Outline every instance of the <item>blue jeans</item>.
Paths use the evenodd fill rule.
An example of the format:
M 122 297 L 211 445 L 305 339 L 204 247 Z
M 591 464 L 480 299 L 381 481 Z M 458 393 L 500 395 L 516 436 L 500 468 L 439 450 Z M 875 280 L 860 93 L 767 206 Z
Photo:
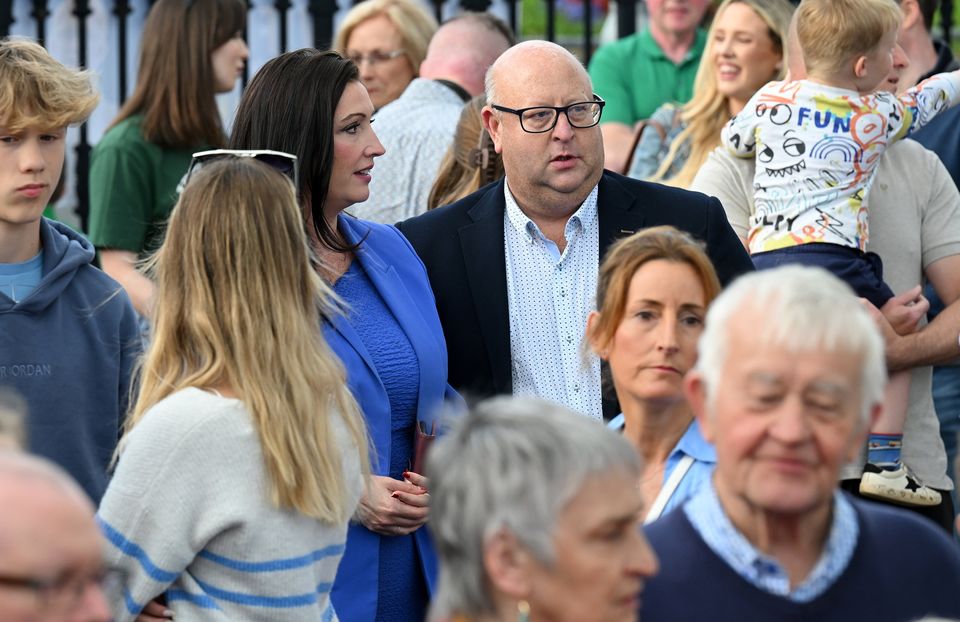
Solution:
M 933 371 L 933 396 L 935 408 L 940 422 L 940 433 L 945 446 L 948 462 L 948 474 L 957 486 L 955 469 L 958 445 L 958 433 L 960 433 L 960 366 L 946 366 L 944 367 L 935 367 Z M 958 499 L 954 498 L 955 511 Z
M 948 464 L 948 474 L 956 486 L 956 462 L 958 447 L 958 434 L 960 434 L 960 366 L 933 367 L 933 387 L 932 392 L 935 408 L 940 424 L 940 433 L 945 447 Z M 928 318 L 932 320 L 944 308 L 943 304 L 932 287 L 928 284 L 923 294 L 930 300 L 931 306 Z M 955 514 L 958 510 L 958 497 L 955 493 L 953 498 Z

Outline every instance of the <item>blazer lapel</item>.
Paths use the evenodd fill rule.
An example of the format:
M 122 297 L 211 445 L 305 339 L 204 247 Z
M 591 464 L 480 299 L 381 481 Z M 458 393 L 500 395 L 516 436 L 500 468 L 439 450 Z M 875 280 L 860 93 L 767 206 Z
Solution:
M 418 411 L 418 420 L 429 422 L 436 413 L 425 412 L 431 403 L 430 396 L 444 394 L 444 375 L 435 371 L 446 368 L 446 362 L 440 360 L 439 355 L 442 336 L 434 335 L 420 313 L 420 304 L 412 298 L 393 265 L 387 262 L 375 249 L 375 244 L 368 240 L 363 243 L 356 255 L 356 260 L 360 262 L 374 286 L 390 310 L 408 339 L 417 357 L 419 370 Z M 363 221 L 351 221 L 342 217 L 342 230 L 349 243 L 354 244 L 363 239 L 365 231 L 358 231 Z M 405 260 L 414 261 L 412 255 Z
M 618 239 L 629 235 L 645 227 L 645 216 L 641 206 L 637 204 L 635 196 L 624 188 L 617 179 L 605 171 L 599 183 L 598 194 L 599 251 L 601 263 L 609 246 Z
M 487 192 L 484 196 L 469 212 L 473 223 L 460 228 L 459 233 L 468 282 L 479 324 L 479 330 L 486 346 L 493 375 L 492 381 L 496 392 L 508 393 L 512 392 L 512 382 L 508 302 L 507 293 L 503 215 L 505 211 L 504 184 L 502 180 Z

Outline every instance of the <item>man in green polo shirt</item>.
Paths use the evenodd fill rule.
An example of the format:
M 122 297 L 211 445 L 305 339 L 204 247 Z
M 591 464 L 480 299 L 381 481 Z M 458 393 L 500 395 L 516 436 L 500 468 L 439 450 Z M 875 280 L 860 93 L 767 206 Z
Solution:
M 596 91 L 606 102 L 601 123 L 605 154 L 605 168 L 619 172 L 624 170 L 632 143 L 634 123 L 648 118 L 664 102 L 684 103 L 691 98 L 694 80 L 705 43 L 706 33 L 699 27 L 710 0 L 645 0 L 649 16 L 648 26 L 645 30 L 599 48 L 590 63 L 589 72 Z

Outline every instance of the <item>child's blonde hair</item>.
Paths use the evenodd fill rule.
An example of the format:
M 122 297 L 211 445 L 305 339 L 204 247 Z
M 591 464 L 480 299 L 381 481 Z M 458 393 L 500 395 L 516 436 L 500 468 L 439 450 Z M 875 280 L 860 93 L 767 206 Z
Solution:
M 841 73 L 847 65 L 858 57 L 870 53 L 878 46 L 886 33 L 898 29 L 902 20 L 902 14 L 898 5 L 894 0 L 803 0 L 797 10 L 797 34 L 808 73 L 835 75 Z
M 99 97 L 92 85 L 89 72 L 68 68 L 54 58 L 41 46 L 29 40 L 17 38 L 0 38 L 0 126 L 9 131 L 19 131 L 29 127 L 47 130 L 59 129 L 82 122 L 88 118 L 97 104 Z

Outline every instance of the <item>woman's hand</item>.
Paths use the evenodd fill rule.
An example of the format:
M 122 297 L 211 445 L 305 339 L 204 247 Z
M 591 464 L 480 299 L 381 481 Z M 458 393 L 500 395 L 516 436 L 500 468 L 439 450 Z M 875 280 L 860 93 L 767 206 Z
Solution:
M 364 526 L 374 532 L 383 535 L 408 535 L 427 522 L 429 509 L 429 495 L 425 487 L 421 487 L 412 481 L 404 481 L 382 476 L 371 476 L 369 483 L 356 511 L 355 518 Z M 426 478 L 414 473 L 408 473 L 416 478 L 426 484 Z
M 136 618 L 135 622 L 166 622 L 174 618 L 174 613 L 164 605 L 159 598 L 149 602 Z
M 429 493 L 429 482 L 428 478 L 412 471 L 406 471 L 404 474 L 404 479 L 409 482 L 422 489 L 425 493 Z

